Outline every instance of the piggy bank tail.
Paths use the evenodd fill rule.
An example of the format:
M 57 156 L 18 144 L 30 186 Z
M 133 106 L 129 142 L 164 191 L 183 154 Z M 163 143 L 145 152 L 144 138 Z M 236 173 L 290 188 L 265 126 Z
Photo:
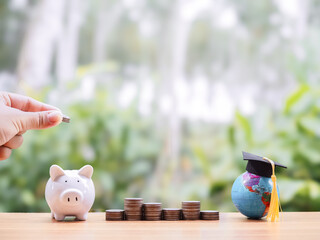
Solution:
M 272 174 L 271 178 L 273 185 L 271 196 L 270 205 L 268 213 L 267 218 L 268 221 L 275 222 L 279 221 L 279 207 L 281 211 L 281 209 L 280 202 L 277 190 L 276 178 L 275 173 L 275 165 L 273 161 L 267 158 L 263 158 L 268 161 L 269 161 L 272 166 Z

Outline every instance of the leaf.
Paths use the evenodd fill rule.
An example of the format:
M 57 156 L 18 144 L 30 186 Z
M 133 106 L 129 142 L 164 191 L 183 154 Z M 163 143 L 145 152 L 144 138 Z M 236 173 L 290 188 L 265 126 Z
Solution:
M 287 114 L 291 111 L 293 106 L 310 90 L 310 87 L 308 85 L 304 84 L 303 84 L 301 85 L 300 86 L 298 90 L 296 90 L 291 96 L 290 95 L 286 101 L 285 107 L 284 109 L 284 113 Z
M 195 146 L 193 149 L 195 155 L 201 164 L 202 166 L 202 170 L 203 170 L 205 174 L 208 179 L 211 179 L 210 164 L 208 158 L 202 148 L 198 146 Z
M 243 129 L 245 134 L 245 138 L 248 143 L 251 144 L 252 142 L 252 131 L 250 123 L 248 119 L 242 115 L 241 115 L 239 111 L 237 111 L 235 117 L 236 115 L 236 118 L 239 123 Z

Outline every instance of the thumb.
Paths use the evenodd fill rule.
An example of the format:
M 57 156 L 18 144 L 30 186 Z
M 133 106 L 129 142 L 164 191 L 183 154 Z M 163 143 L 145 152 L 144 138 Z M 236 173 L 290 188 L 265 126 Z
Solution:
M 43 129 L 52 127 L 57 125 L 61 123 L 62 119 L 62 113 L 59 111 L 42 111 L 40 112 L 23 112 L 17 120 L 20 131 L 24 131 L 32 129 Z

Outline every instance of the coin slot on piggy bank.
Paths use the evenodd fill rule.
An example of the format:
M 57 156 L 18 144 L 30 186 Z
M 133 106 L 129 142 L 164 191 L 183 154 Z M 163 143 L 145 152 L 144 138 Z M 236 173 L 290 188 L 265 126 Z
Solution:
M 45 198 L 49 206 L 51 211 L 52 217 L 58 221 L 63 221 L 67 217 L 73 216 L 77 220 L 86 220 L 89 212 L 94 202 L 95 196 L 95 191 L 93 182 L 91 178 L 93 173 L 93 166 L 87 165 L 78 170 L 64 170 L 57 165 L 51 165 L 49 173 L 50 173 L 50 177 L 47 183 L 45 191 Z

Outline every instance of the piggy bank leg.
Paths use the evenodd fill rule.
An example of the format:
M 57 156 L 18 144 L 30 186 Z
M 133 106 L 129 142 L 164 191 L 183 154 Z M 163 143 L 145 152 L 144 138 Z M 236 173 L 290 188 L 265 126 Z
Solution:
M 58 221 L 63 221 L 65 217 L 65 216 L 60 214 L 54 213 L 54 218 Z
M 55 213 L 51 212 L 51 218 L 54 218 L 54 214 Z
M 83 213 L 85 214 L 80 214 L 76 215 L 76 217 L 77 219 L 82 221 L 87 220 L 88 213 Z

